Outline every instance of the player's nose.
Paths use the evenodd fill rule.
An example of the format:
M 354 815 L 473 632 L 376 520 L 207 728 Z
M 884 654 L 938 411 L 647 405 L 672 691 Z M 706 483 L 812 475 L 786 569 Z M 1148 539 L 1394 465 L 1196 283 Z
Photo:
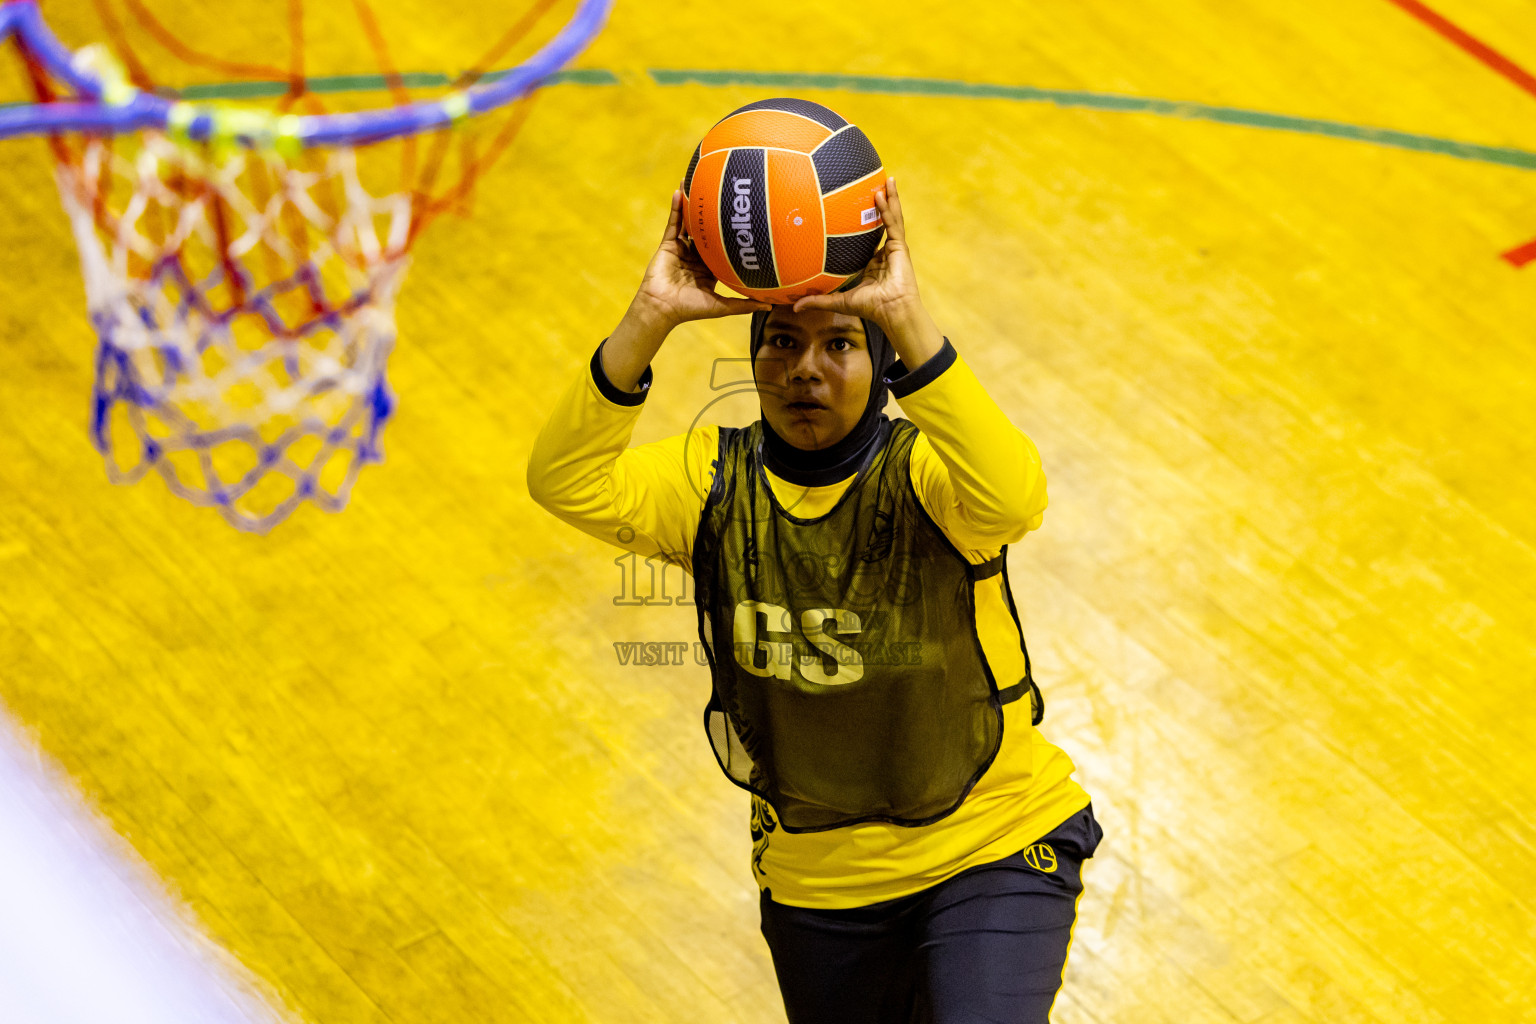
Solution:
M 822 372 L 819 360 L 815 352 L 808 346 L 798 350 L 791 359 L 788 368 L 790 380 L 821 380 Z

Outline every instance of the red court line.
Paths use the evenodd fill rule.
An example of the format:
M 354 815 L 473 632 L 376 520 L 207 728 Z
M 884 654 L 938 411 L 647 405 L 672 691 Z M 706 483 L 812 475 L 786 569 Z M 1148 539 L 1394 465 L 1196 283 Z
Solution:
M 1420 21 L 1473 57 L 1532 96 L 1536 98 L 1536 77 L 1525 71 L 1511 60 L 1465 31 L 1418 0 L 1387 0 Z
M 1531 241 L 1502 253 L 1501 257 L 1515 267 L 1520 268 L 1536 259 L 1536 240 Z
M 1531 96 L 1536 97 L 1536 78 L 1511 60 L 1456 25 L 1418 0 L 1387 0 L 1395 5 Z M 1502 253 L 1500 257 L 1517 269 L 1536 260 L 1536 239 Z

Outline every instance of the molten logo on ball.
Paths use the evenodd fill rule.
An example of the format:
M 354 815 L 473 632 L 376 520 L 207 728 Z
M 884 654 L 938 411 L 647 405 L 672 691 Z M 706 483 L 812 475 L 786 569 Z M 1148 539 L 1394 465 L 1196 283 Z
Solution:
M 741 264 L 746 269 L 755 270 L 759 269 L 751 226 L 751 204 L 750 200 L 751 178 L 732 178 L 735 195 L 733 202 L 733 214 L 729 222 L 735 230 Z

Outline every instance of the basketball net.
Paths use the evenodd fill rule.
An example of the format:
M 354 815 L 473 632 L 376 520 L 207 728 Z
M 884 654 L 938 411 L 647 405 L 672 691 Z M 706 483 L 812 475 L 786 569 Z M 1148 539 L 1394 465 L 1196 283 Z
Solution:
M 217 510 L 237 528 L 264 534 L 307 500 L 328 511 L 343 509 L 362 466 L 382 460 L 381 433 L 395 405 L 386 377 L 386 362 L 395 341 L 395 298 L 407 271 L 411 244 L 428 218 L 464 202 L 475 179 L 516 133 L 527 104 L 515 109 L 499 134 L 473 155 L 466 144 L 459 181 L 437 197 L 428 191 L 443 162 L 445 132 L 425 159 L 417 159 L 412 129 L 403 131 L 404 189 L 375 196 L 359 174 L 357 146 L 375 146 L 374 137 L 328 139 L 322 146 L 300 140 L 301 119 L 293 114 L 205 104 L 175 103 L 159 125 L 134 131 L 84 131 L 70 138 L 50 129 L 58 186 L 81 257 L 91 322 L 97 338 L 90 434 L 114 483 L 132 483 L 155 471 L 178 496 Z M 69 71 L 101 94 L 85 98 L 124 112 L 145 92 L 142 68 L 135 64 L 135 81 L 104 47 L 88 47 L 71 56 Z M 19 40 L 44 114 L 59 99 L 41 61 Z M 471 113 L 469 93 L 455 92 L 436 104 L 456 124 Z M 401 75 L 389 74 L 396 104 L 404 103 Z
M 412 209 L 408 195 L 372 197 L 358 181 L 355 152 L 348 146 L 287 159 L 270 149 L 192 147 L 147 130 L 125 154 L 102 138 L 87 138 L 77 162 L 60 162 L 55 175 L 82 259 L 90 319 L 98 339 L 90 434 L 114 483 L 132 483 L 155 470 L 177 496 L 217 509 L 235 526 L 264 533 L 308 499 L 329 512 L 343 508 L 362 465 L 381 460 L 380 433 L 394 406 L 384 371 L 395 337 L 394 300 L 407 268 Z

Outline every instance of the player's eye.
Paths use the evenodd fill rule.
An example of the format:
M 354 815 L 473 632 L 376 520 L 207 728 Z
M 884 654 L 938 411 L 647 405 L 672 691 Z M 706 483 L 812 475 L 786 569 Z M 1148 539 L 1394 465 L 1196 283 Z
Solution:
M 852 343 L 846 338 L 839 337 L 834 339 L 830 342 L 830 346 L 836 351 L 845 351 L 853 349 Z
M 792 347 L 794 343 L 794 339 L 788 335 L 783 333 L 772 335 L 768 342 L 775 347 Z

